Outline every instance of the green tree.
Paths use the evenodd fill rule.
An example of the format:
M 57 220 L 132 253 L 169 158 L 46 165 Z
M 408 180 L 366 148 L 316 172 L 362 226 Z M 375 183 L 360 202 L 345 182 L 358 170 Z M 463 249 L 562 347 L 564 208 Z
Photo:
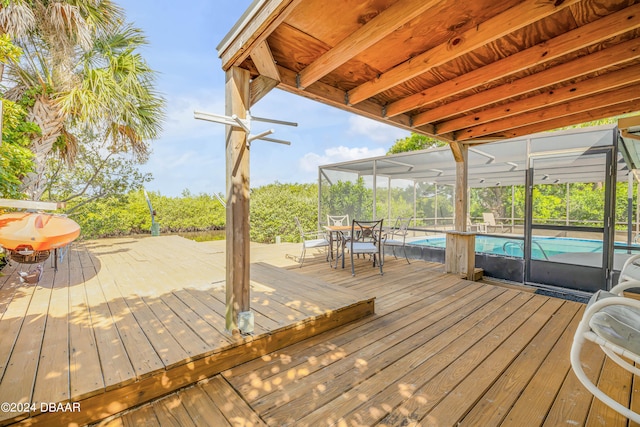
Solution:
M 359 177 L 356 182 L 348 181 L 338 181 L 330 185 L 324 185 L 321 196 L 322 200 L 321 204 L 323 209 L 322 215 L 344 215 L 348 214 L 351 219 L 359 219 L 364 220 L 371 219 L 373 208 L 373 193 L 372 189 L 367 188 L 363 178 Z
M 78 149 L 73 166 L 59 158 L 51 158 L 47 170 L 46 196 L 50 199 L 69 203 L 68 214 L 73 213 L 87 204 L 101 198 L 112 197 L 122 197 L 132 191 L 141 190 L 145 183 L 152 181 L 152 174 L 143 174 L 138 169 L 138 160 L 127 154 L 112 151 L 107 147 L 108 143 L 91 136 L 82 136 L 83 143 L 78 145 Z
M 26 120 L 27 111 L 19 105 L 7 100 L 2 100 L 2 141 L 0 145 L 0 197 L 7 198 L 22 199 L 25 195 L 20 191 L 21 179 L 33 170 L 33 154 L 28 148 L 32 138 L 39 134 L 38 126 Z
M 315 230 L 317 226 L 317 205 L 318 189 L 316 184 L 284 184 L 276 183 L 256 188 L 251 190 L 250 222 L 251 224 L 250 237 L 252 241 L 267 243 L 274 243 L 276 236 L 281 236 L 283 241 L 299 241 L 300 237 L 293 218 L 298 217 L 305 231 Z
M 78 151 L 79 135 L 89 129 L 110 142 L 111 152 L 126 151 L 142 157 L 148 152 L 148 142 L 157 136 L 163 116 L 164 101 L 154 88 L 155 74 L 136 50 L 147 43 L 141 31 L 125 23 L 124 11 L 110 0 L 92 1 L 12 0 L 0 7 L 0 31 L 11 36 L 25 53 L 20 59 L 8 58 L 6 71 L 9 89 L 4 93 L 7 98 L 21 102 L 29 111 L 28 119 L 42 128 L 42 133 L 32 140 L 31 148 L 35 155 L 35 171 L 23 181 L 32 198 L 39 199 L 45 188 L 45 170 L 48 158 L 54 152 L 72 163 Z
M 424 135 L 415 133 L 411 133 L 410 136 L 405 138 L 396 140 L 394 144 L 390 148 L 387 154 L 392 154 L 413 151 L 449 145 L 447 143 L 438 139 Z

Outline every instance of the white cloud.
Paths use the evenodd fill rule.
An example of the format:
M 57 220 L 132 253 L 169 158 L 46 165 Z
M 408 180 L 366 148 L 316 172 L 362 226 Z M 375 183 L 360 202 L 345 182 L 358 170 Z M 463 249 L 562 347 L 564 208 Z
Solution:
M 387 144 L 390 146 L 398 139 L 403 138 L 409 135 L 409 132 L 384 123 L 369 119 L 362 116 L 352 115 L 354 116 L 349 117 L 349 124 L 348 133 L 353 136 L 365 136 L 374 142 Z
M 323 155 L 311 152 L 304 155 L 299 161 L 300 169 L 305 172 L 316 172 L 318 167 L 319 166 L 334 163 L 344 162 L 354 160 L 385 155 L 386 151 L 382 148 L 370 149 L 367 147 L 362 147 L 350 148 L 342 146 L 325 149 Z

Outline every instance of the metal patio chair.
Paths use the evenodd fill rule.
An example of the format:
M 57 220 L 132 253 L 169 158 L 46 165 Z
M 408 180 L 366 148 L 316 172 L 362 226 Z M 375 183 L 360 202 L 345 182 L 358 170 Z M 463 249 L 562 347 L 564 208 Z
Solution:
M 385 247 L 391 247 L 393 255 L 397 260 L 396 248 L 402 248 L 406 260 L 409 265 L 410 263 L 406 250 L 406 240 L 408 233 L 408 228 L 413 218 L 399 218 L 396 219 L 395 226 L 386 232 L 384 243 Z
M 344 215 L 327 215 L 327 224 L 329 227 L 342 226 L 346 226 L 351 225 L 349 218 L 349 214 Z M 339 234 L 340 238 L 338 242 L 345 246 L 347 245 L 350 238 L 350 231 L 341 231 Z M 329 240 L 331 240 L 334 236 L 332 233 Z
M 595 293 L 589 302 L 575 334 L 571 350 L 570 359 L 572 368 L 578 379 L 587 389 L 595 397 L 617 412 L 635 422 L 640 424 L 640 415 L 612 398 L 599 388 L 584 372 L 580 358 L 583 347 L 587 340 L 599 345 L 605 355 L 621 367 L 633 374 L 640 375 L 640 370 L 637 366 L 640 362 L 640 300 L 622 296 L 625 290 L 633 288 L 640 288 L 640 281 L 634 280 L 628 280 L 617 285 L 608 292 L 602 290 Z
M 384 236 L 382 230 L 383 219 L 375 221 L 362 221 L 352 220 L 351 236 L 349 243 L 352 275 L 355 276 L 354 255 L 369 254 L 373 259 L 373 265 L 375 268 L 377 262 L 380 270 L 380 274 L 383 275 L 383 271 L 382 248 L 384 244 Z
M 294 217 L 295 221 L 301 237 L 302 243 L 302 252 L 300 258 L 300 263 L 299 267 L 302 267 L 305 257 L 307 248 L 320 248 L 324 247 L 327 254 L 327 262 L 329 259 L 328 250 L 330 243 L 323 232 L 305 232 L 298 218 Z
M 350 225 L 349 216 L 348 214 L 344 215 L 327 215 L 327 225 L 330 226 L 341 226 Z

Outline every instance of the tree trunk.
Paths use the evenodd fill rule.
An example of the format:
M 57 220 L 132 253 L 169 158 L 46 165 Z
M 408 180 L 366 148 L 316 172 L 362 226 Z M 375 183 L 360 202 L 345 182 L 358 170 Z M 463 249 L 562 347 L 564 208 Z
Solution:
M 22 189 L 27 193 L 31 200 L 40 200 L 41 197 L 46 187 L 46 179 L 45 174 L 47 158 L 49 157 L 56 139 L 60 136 L 63 128 L 64 116 L 54 101 L 42 95 L 37 97 L 34 105 L 29 113 L 28 120 L 37 124 L 43 133 L 33 140 L 30 148 L 33 152 L 35 156 L 34 161 L 34 171 L 26 176 L 23 180 L 23 185 Z

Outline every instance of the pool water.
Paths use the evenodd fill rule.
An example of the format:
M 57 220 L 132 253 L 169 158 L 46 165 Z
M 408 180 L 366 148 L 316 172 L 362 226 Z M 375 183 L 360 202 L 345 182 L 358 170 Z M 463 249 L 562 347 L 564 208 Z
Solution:
M 550 237 L 539 237 L 533 239 L 532 252 L 532 259 L 546 259 L 556 255 L 567 253 L 581 253 L 602 252 L 602 242 L 594 240 L 585 239 Z M 524 241 L 519 239 L 496 237 L 477 235 L 475 242 L 475 252 L 523 258 Z M 423 246 L 438 247 L 445 248 L 446 237 L 431 237 L 420 240 L 411 242 L 411 244 Z

